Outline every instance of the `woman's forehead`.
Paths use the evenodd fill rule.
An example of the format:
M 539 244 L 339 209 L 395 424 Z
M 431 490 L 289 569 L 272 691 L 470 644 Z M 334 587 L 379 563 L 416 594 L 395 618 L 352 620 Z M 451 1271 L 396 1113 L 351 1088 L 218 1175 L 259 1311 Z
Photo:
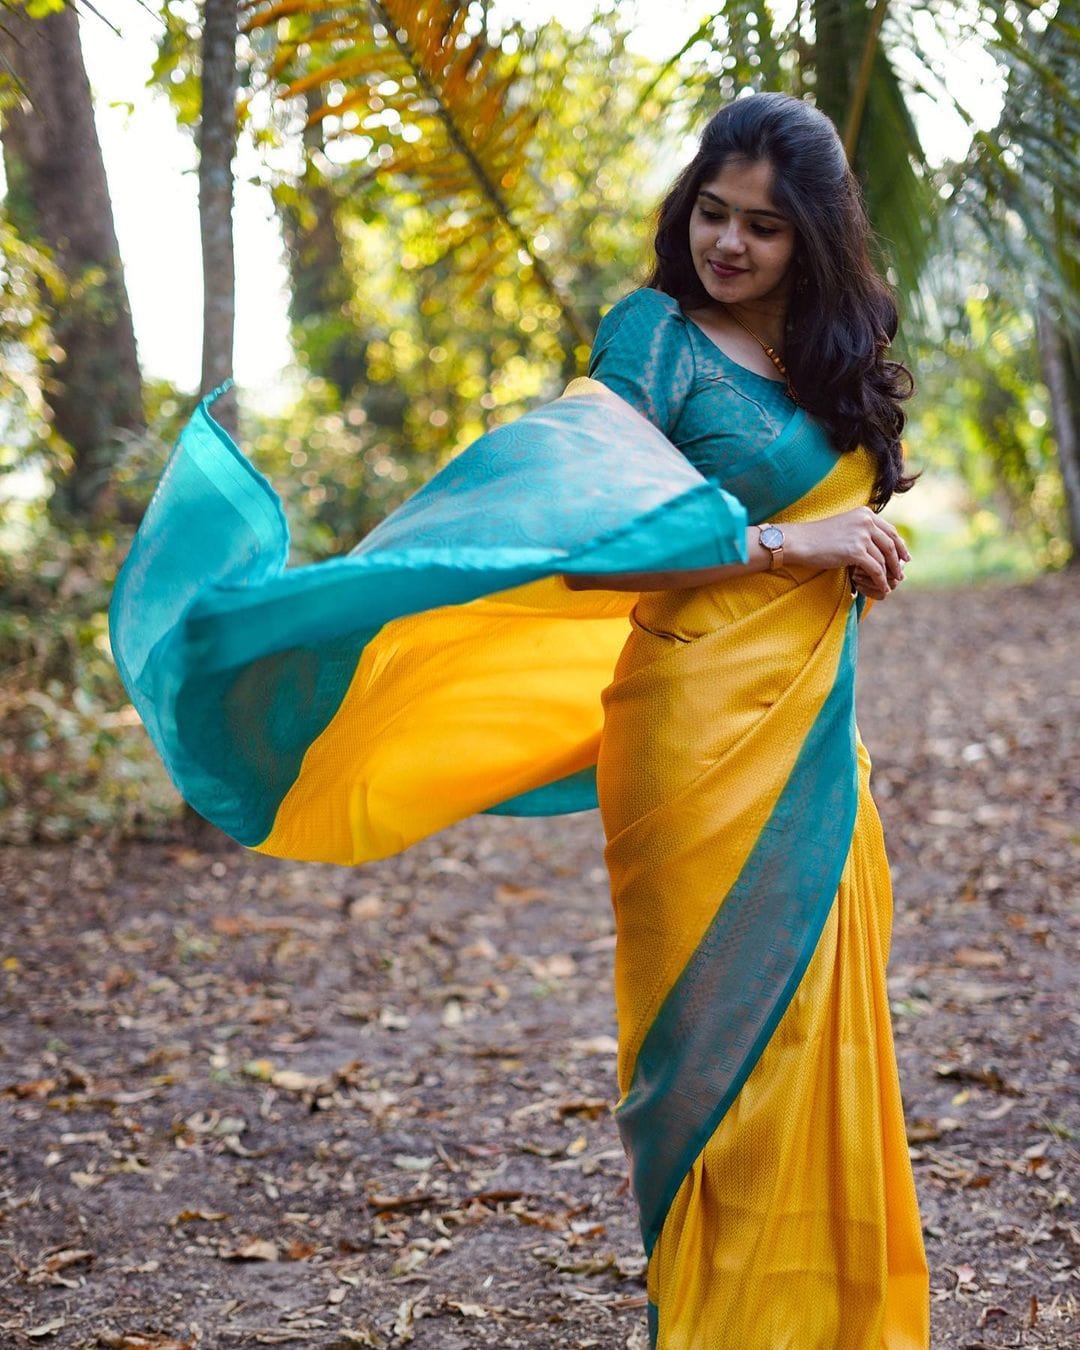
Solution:
M 747 161 L 741 158 L 732 158 L 718 172 L 703 179 L 698 189 L 699 195 L 708 197 L 745 212 L 757 210 L 778 214 L 772 192 L 774 174 L 772 164 L 766 160 Z

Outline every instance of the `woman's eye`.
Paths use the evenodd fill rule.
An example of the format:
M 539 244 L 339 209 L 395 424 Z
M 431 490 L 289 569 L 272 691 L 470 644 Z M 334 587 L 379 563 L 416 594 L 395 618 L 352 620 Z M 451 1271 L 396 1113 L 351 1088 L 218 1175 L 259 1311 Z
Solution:
M 768 237 L 774 235 L 779 231 L 775 228 L 759 224 L 755 224 L 753 227 L 756 234 L 763 237 Z
M 703 208 L 699 208 L 701 217 L 704 219 L 711 221 L 719 221 L 724 217 L 719 213 L 707 211 Z

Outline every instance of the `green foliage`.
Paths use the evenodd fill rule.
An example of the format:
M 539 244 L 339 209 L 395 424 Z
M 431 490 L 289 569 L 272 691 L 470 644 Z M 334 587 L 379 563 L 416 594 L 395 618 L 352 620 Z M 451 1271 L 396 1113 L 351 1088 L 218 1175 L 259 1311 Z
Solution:
M 158 11 L 163 26 L 158 41 L 158 51 L 152 67 L 151 80 L 166 92 L 173 107 L 178 125 L 191 129 L 197 128 L 201 110 L 201 87 L 198 52 L 201 35 L 200 7 L 191 0 L 165 0 Z
M 371 179 L 366 160 L 337 162 L 315 150 L 302 177 L 280 177 L 273 190 L 293 237 L 293 334 L 299 360 L 309 373 L 303 396 L 284 418 L 249 423 L 255 457 L 284 491 L 299 555 L 312 557 L 350 545 L 443 461 L 495 423 L 517 416 L 538 399 L 552 396 L 581 368 L 589 350 L 584 343 L 567 349 L 562 310 L 556 300 L 531 284 L 533 263 L 505 233 L 459 240 L 448 252 L 441 208 L 415 179 Z M 536 124 L 516 198 L 523 218 L 531 221 L 530 245 L 572 295 L 591 331 L 605 306 L 640 280 L 648 257 L 648 212 L 661 184 L 648 185 L 658 133 L 633 113 L 652 68 L 626 51 L 617 34 L 602 24 L 579 36 L 549 25 L 518 70 L 521 86 L 545 114 Z M 360 362 L 363 378 L 341 380 L 344 343 L 349 368 Z
M 946 574 L 955 574 L 963 556 L 982 551 L 994 559 L 992 570 L 1004 569 L 1009 558 L 1014 572 L 1059 567 L 1068 561 L 1068 544 L 1062 529 L 1063 493 L 1049 417 L 1049 399 L 1041 378 L 1032 318 L 1003 299 L 991 297 L 985 284 L 974 285 L 957 320 L 942 343 L 924 346 L 915 356 L 920 385 L 907 438 L 914 462 L 961 481 L 966 487 L 968 528 L 958 540 L 958 559 L 941 559 Z
M 0 745 L 0 842 L 68 837 L 88 829 L 148 830 L 158 828 L 175 813 L 178 802 L 116 675 L 107 643 L 107 604 L 116 570 L 128 542 L 126 534 L 59 533 L 39 509 L 19 550 L 0 553 Z
M 64 298 L 63 279 L 45 252 L 21 239 L 4 215 L 0 215 L 0 529 L 4 522 L 4 475 L 17 470 L 39 475 L 60 452 L 49 425 L 38 370 L 57 353 L 41 301 L 43 289 L 56 304 Z
M 29 17 L 35 19 L 43 18 L 52 13 L 61 11 L 66 6 L 67 0 L 25 0 L 24 6 Z
M 114 525 L 98 530 L 59 528 L 48 512 L 47 481 L 37 460 L 19 457 L 24 479 L 39 465 L 37 490 L 0 499 L 0 842 L 65 837 L 87 828 L 153 833 L 175 815 L 179 802 L 121 684 L 108 647 L 107 610 L 115 577 L 139 519 L 166 461 L 169 441 L 191 410 L 193 402 L 163 383 L 147 385 L 148 414 L 162 434 L 126 439 L 113 483 Z
M 998 11 L 993 15 L 991 44 L 1006 74 L 1006 94 L 999 123 L 991 132 L 977 132 L 966 160 L 954 168 L 951 185 L 956 203 L 978 225 L 999 260 L 1020 283 L 1041 284 L 1057 296 L 1068 324 L 1080 333 L 1080 7 L 1075 0 L 1062 0 L 1056 5 L 1032 5 L 1021 12 Z
M 530 183 L 543 184 L 546 165 L 536 152 L 537 130 L 547 101 L 539 95 L 547 29 L 530 32 L 517 23 L 496 33 L 484 6 L 453 0 L 378 0 L 367 6 L 326 6 L 313 0 L 279 0 L 257 7 L 247 27 L 255 31 L 272 25 L 278 33 L 277 50 L 268 75 L 289 79 L 282 97 L 309 96 L 308 124 L 317 123 L 324 138 L 348 138 L 352 156 L 366 165 L 368 179 L 405 184 L 422 199 L 434 223 L 434 249 L 424 261 L 452 261 L 452 270 L 467 278 L 472 295 L 497 273 L 501 255 L 513 250 L 522 258 L 521 286 L 536 290 L 554 305 L 571 341 L 586 347 L 592 336 L 562 280 L 535 242 L 536 214 L 530 211 Z M 315 90 L 326 97 L 310 99 Z

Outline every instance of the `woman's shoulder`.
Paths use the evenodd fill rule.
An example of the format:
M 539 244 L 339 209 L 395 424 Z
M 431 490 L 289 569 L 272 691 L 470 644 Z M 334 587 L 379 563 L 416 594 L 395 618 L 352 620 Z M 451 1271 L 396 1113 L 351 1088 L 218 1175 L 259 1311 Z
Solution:
M 629 293 L 614 304 L 606 313 L 601 321 L 601 328 L 616 329 L 628 321 L 649 323 L 654 325 L 672 321 L 684 327 L 687 321 L 677 300 L 666 293 L 650 287 L 641 287 Z
M 692 347 L 686 318 L 677 300 L 666 293 L 644 286 L 631 292 L 613 305 L 599 324 L 593 349 L 594 362 L 604 352 L 622 358 L 637 355 L 660 356 L 663 364 L 693 359 Z
M 670 295 L 648 288 L 641 288 L 624 297 L 610 309 L 599 325 L 589 364 L 589 375 L 603 383 L 635 407 L 666 434 L 671 435 L 680 412 L 696 377 L 695 356 L 680 306 Z

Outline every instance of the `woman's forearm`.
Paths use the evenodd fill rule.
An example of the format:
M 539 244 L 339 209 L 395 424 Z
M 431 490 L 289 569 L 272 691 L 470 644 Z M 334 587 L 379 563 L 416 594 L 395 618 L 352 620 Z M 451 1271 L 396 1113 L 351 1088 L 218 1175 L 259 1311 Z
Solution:
M 588 590 L 595 589 L 640 592 L 688 588 L 709 585 L 728 577 L 769 570 L 772 554 L 758 543 L 758 528 L 753 526 L 746 529 L 746 543 L 747 563 L 739 562 L 690 571 L 657 572 L 609 575 L 580 575 L 566 574 L 564 578 L 569 588 L 575 590 Z
M 885 598 L 903 578 L 905 564 L 911 557 L 896 528 L 867 507 L 860 507 L 826 519 L 784 524 L 784 563 L 817 569 L 850 568 L 858 590 L 875 599 Z M 673 590 L 708 585 L 733 577 L 770 570 L 772 553 L 759 542 L 759 526 L 753 525 L 746 530 L 747 561 L 691 571 L 652 572 L 614 575 L 565 575 L 566 585 L 575 590 L 595 589 L 629 591 Z

